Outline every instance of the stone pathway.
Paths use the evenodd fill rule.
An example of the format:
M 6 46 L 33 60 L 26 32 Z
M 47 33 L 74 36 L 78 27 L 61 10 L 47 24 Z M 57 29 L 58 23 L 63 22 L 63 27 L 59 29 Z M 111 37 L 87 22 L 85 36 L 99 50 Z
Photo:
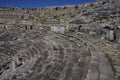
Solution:
M 89 66 L 88 69 L 88 73 L 86 74 L 87 76 L 85 80 L 114 80 L 113 70 L 112 69 L 111 65 L 110 65 L 108 60 L 103 52 L 101 52 L 101 50 L 96 46 L 94 44 L 87 40 L 87 41 L 82 40 L 78 35 L 74 34 L 66 34 L 72 36 L 73 36 L 80 39 L 81 41 L 81 42 L 85 43 L 88 47 L 88 48 L 90 51 L 92 57 L 88 66 Z
M 117 44 L 107 41 L 96 38 L 88 37 L 82 37 L 89 42 L 90 42 L 96 46 L 104 53 L 106 58 L 109 60 L 109 64 L 111 65 L 113 72 L 115 80 L 120 80 L 120 45 L 118 44 Z M 104 60 L 103 61 L 104 63 Z

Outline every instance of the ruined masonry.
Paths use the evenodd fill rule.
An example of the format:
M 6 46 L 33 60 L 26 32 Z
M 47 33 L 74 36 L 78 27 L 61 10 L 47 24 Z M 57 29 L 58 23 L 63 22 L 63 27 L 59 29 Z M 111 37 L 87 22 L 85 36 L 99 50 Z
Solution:
M 93 2 L 75 5 L 55 6 L 48 7 L 42 8 L 16 8 L 9 6 L 1 6 L 0 9 L 0 80 L 120 80 L 120 4 L 120 0 L 97 0 Z

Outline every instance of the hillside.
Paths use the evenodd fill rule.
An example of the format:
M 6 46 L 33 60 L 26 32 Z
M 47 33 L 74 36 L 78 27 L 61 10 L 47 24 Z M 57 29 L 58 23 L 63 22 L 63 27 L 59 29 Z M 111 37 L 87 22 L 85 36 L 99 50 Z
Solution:
M 95 2 L 73 5 L 57 6 L 53 6 L 41 8 L 16 8 L 9 6 L 1 6 L 0 9 L 0 80 L 120 80 L 120 23 L 120 0 L 96 0 Z

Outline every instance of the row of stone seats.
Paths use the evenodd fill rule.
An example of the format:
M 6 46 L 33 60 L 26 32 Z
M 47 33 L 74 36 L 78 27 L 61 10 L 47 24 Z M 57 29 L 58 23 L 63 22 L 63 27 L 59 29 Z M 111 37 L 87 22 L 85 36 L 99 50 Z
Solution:
M 2 80 L 8 79 L 8 80 L 13 78 L 13 76 L 16 76 L 16 78 L 15 80 L 52 80 L 78 80 L 82 78 L 86 72 L 85 69 L 87 70 L 86 67 L 87 63 L 88 63 L 86 59 L 89 55 L 85 55 L 87 54 L 87 50 L 78 46 L 79 40 L 73 39 L 71 39 L 67 36 L 59 34 L 50 33 L 45 35 L 39 38 L 34 38 L 34 32 L 32 37 L 30 35 L 27 43 L 24 42 L 26 41 L 22 40 L 23 42 L 22 44 L 28 44 L 29 46 L 24 49 L 25 48 L 22 48 L 18 49 L 15 55 L 13 56 L 12 57 L 15 64 L 14 71 L 7 71 L 1 76 L 5 78 L 2 78 L 0 77 Z M 18 75 L 20 75 L 20 79 L 18 76 Z M 83 75 L 80 73 L 84 73 Z M 16 45 L 18 45 L 17 43 Z M 29 45 L 30 43 L 31 45 Z M 82 46 L 84 46 L 83 44 Z M 27 38 L 27 35 L 26 36 Z
M 54 61 L 58 61 L 56 60 L 57 59 L 56 57 L 59 57 L 59 55 L 58 56 L 55 56 L 57 50 L 58 51 L 59 49 L 56 47 L 57 46 L 52 44 L 52 46 L 50 46 L 51 48 L 48 49 L 53 50 L 51 51 L 52 53 L 49 53 L 49 56 L 48 56 L 49 57 L 48 60 L 46 59 L 46 61 L 49 61 L 50 58 L 52 61 L 46 64 L 45 63 L 42 63 L 43 65 L 46 65 L 44 66 L 45 69 L 45 66 L 46 66 L 46 71 L 45 72 L 42 72 L 42 71 L 40 72 L 41 73 L 41 75 L 43 75 L 44 74 L 44 76 L 42 76 L 41 78 L 44 78 L 44 79 L 46 78 L 49 79 L 50 77 L 49 78 L 47 77 L 47 73 L 50 76 L 50 72 L 52 72 L 50 70 L 54 70 L 57 66 L 55 67 L 55 65 L 53 66 L 53 64 L 55 64 L 55 62 Z M 37 76 L 36 77 L 33 77 L 33 80 L 35 79 L 37 79 Z M 38 75 L 39 78 L 40 78 L 40 75 Z M 42 62 L 37 63 L 38 64 Z M 42 70 L 44 69 L 42 68 Z M 53 60 L 55 60 L 53 61 Z M 53 74 L 51 73 L 51 74 Z M 55 51 L 55 52 L 54 51 Z M 63 56 L 64 57 L 64 56 Z M 54 58 L 54 59 L 53 59 Z M 41 65 L 42 66 L 42 65 Z M 53 68 L 54 67 L 54 68 Z M 36 68 L 35 68 L 36 69 Z M 38 68 L 39 69 L 39 68 Z
M 26 49 L 21 50 L 20 52 L 18 51 L 18 54 L 17 53 L 15 57 L 18 58 L 17 62 L 19 62 L 19 59 L 21 59 L 22 60 L 23 64 L 25 64 L 24 67 L 21 65 L 24 68 L 25 66 L 26 68 L 30 67 L 30 66 L 33 67 L 31 66 L 34 63 L 35 59 L 34 58 L 36 58 L 36 57 L 43 57 L 44 59 L 47 56 L 43 54 L 44 52 L 42 51 L 44 47 L 44 46 L 41 46 L 41 43 L 39 44 L 39 43 L 36 44 L 34 46 L 31 46 Z M 18 63 L 19 66 L 19 63 Z M 29 63 L 29 64 L 26 63 Z M 30 61 L 32 61 L 30 62 Z M 32 64 L 30 65 L 30 64 Z M 27 65 L 29 65 L 27 66 Z M 32 60 L 31 60 L 32 59 Z
M 45 63 L 39 62 L 43 64 Z M 38 46 L 37 46 L 38 48 L 40 47 Z M 37 68 L 33 68 L 36 69 L 37 69 Z M 41 51 L 41 50 L 40 49 L 40 51 Z M 45 67 L 45 66 L 44 65 L 44 67 Z M 39 69 L 40 68 L 38 68 L 38 69 Z
M 46 79 L 47 78 L 47 80 L 51 79 L 50 80 L 56 80 L 61 72 L 59 70 L 61 64 L 59 65 L 56 64 L 57 62 L 55 62 L 54 68 L 53 69 L 51 64 L 51 68 L 49 67 L 49 70 L 48 69 L 46 73 L 44 73 L 44 76 L 42 76 L 40 77 L 40 75 L 37 75 L 36 77 L 33 78 L 33 80 L 39 78 L 39 79 Z M 47 75 L 47 72 L 50 73 L 49 70 L 51 70 L 51 68 L 52 68 L 53 70 L 52 70 L 53 73 L 51 73 L 51 75 L 48 74 L 48 76 L 46 76 Z M 59 49 L 56 48 L 55 44 L 53 50 L 57 51 L 56 50 L 59 50 Z M 65 52 L 62 57 L 64 58 Z M 65 47 L 63 47 L 63 51 L 65 49 Z M 69 71 L 69 69 L 65 71 Z M 54 74 L 56 74 L 56 78 Z M 54 57 L 57 57 L 57 56 L 54 56 Z M 64 78 L 66 80 L 66 77 Z M 53 77 L 52 74 L 54 75 Z M 59 46 L 61 48 L 60 45 Z M 57 61 L 56 59 L 55 61 Z M 55 65 L 57 65 L 56 67 Z M 64 67 L 65 65 L 63 66 Z M 59 67 L 57 68 L 57 67 Z M 67 75 L 67 73 L 66 74 Z M 60 50 L 61 51 L 61 50 Z M 70 53 L 69 53 L 70 54 Z M 71 56 L 71 55 L 70 55 Z M 59 56 L 58 56 L 59 57 Z M 64 63 L 65 64 L 65 63 Z M 69 64 L 70 65 L 70 64 Z M 62 66 L 61 66 L 62 67 Z M 58 70 L 57 69 L 58 69 Z M 77 70 L 76 70 L 77 71 Z M 68 72 L 69 73 L 69 72 Z M 44 76 L 45 76 L 45 77 Z
M 85 45 L 85 44 L 80 42 L 81 40 L 74 38 L 71 39 L 71 37 L 70 37 L 70 40 L 72 40 L 72 42 L 75 42 L 76 44 L 81 44 L 80 46 L 81 46 L 80 49 L 79 49 L 80 51 L 77 52 L 81 52 L 79 53 L 79 57 L 81 55 L 82 56 L 82 60 L 85 57 L 85 59 L 83 61 L 85 61 L 86 57 L 90 57 L 90 53 L 87 47 L 87 45 Z M 80 68 L 81 66 L 85 66 L 86 64 L 85 62 L 82 62 L 83 65 L 82 65 L 79 67 L 81 70 L 80 70 L 81 72 L 79 72 L 79 74 L 82 73 L 82 70 L 84 69 Z M 73 51 L 74 52 L 74 55 L 76 53 L 75 49 Z M 75 80 L 80 79 L 80 78 L 76 78 Z M 67 36 L 69 38 L 69 36 Z M 82 52 L 83 54 L 81 54 Z M 72 56 L 74 58 L 74 56 Z M 75 57 L 76 59 L 77 57 Z M 87 71 L 87 69 L 86 70 Z M 80 75 L 79 76 L 80 77 Z M 82 55 L 83 55 L 83 56 Z M 89 59 L 89 58 L 88 58 Z M 74 60 L 73 60 L 74 61 Z M 73 62 L 74 63 L 74 62 Z M 79 63 L 78 63 L 79 64 Z
M 7 48 L 0 47 L 0 52 L 1 50 L 0 55 L 0 71 L 1 75 L 0 73 L 1 76 L 2 74 L 5 70 L 10 69 L 10 65 L 9 67 L 10 63 L 10 60 L 11 54 L 9 54 L 13 52 L 9 49 L 5 49 Z

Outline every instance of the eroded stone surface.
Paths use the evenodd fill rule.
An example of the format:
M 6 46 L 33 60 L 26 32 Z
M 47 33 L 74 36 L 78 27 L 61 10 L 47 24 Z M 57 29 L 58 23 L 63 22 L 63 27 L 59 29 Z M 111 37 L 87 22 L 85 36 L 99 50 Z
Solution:
M 28 32 L 23 33 L 25 34 L 24 38 L 22 38 L 21 33 L 17 33 L 19 36 L 19 41 L 18 39 L 14 40 L 11 37 L 11 42 L 8 41 L 10 40 L 4 41 L 4 42 L 1 46 L 1 48 L 4 48 L 3 53 L 1 50 L 1 57 L 0 59 L 4 58 L 4 62 L 1 62 L 1 70 L 0 79 L 3 80 L 10 79 L 21 80 L 19 79 L 26 80 L 56 80 L 61 79 L 65 80 L 74 79 L 80 79 L 85 78 L 87 71 L 87 66 L 89 62 L 90 56 L 90 54 L 85 45 L 81 42 L 77 40 L 81 46 L 81 49 L 76 42 L 73 41 L 75 40 L 73 37 L 73 40 L 69 39 L 70 38 L 61 34 L 56 34 L 52 32 L 41 33 L 41 31 L 32 31 L 30 32 L 32 33 Z M 39 34 L 38 36 L 33 34 Z M 84 48 L 84 49 L 82 48 L 83 46 Z M 8 54 L 9 51 L 9 56 Z
M 16 39 L 15 41 L 14 38 L 11 38 L 3 42 L 4 43 L 0 45 L 3 51 L 1 51 L 0 61 L 1 59 L 0 68 L 0 79 L 3 80 L 50 80 L 100 80 L 105 79 L 109 80 L 109 79 L 113 80 L 113 74 L 111 70 L 111 68 L 103 53 L 98 50 L 94 45 L 90 44 L 79 38 L 68 35 L 57 33 L 46 31 L 48 32 L 32 30 L 34 31 L 20 32 L 16 34 L 19 36 L 13 36 L 17 38 Z M 10 33 L 12 32 L 14 35 L 15 31 L 11 31 L 10 31 Z M 23 34 L 24 32 L 24 37 L 20 34 Z M 2 59 L 4 59 L 4 62 L 2 62 Z M 10 36 L 5 36 L 8 37 Z M 8 53 L 9 51 L 9 55 Z M 104 63 L 103 61 L 104 59 Z

